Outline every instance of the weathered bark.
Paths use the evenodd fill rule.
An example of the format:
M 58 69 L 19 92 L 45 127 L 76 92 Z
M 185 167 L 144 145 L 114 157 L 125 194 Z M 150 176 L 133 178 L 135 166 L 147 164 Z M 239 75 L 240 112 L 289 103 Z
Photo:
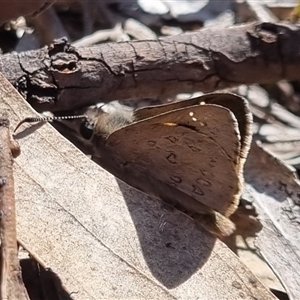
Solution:
M 300 64 L 300 28 L 294 25 L 266 23 L 256 23 L 223 29 L 219 28 L 211 29 L 205 29 L 196 33 L 189 33 L 157 40 L 137 41 L 105 44 L 92 47 L 75 48 L 61 42 L 39 50 L 16 54 L 8 54 L 0 57 L 0 70 L 37 110 L 64 110 L 92 104 L 101 101 L 106 101 L 114 99 L 133 99 L 150 97 L 157 98 L 164 98 L 171 97 L 180 92 L 202 91 L 206 92 L 241 84 L 262 83 L 272 83 L 284 78 L 291 80 L 296 80 L 300 78 L 299 68 Z

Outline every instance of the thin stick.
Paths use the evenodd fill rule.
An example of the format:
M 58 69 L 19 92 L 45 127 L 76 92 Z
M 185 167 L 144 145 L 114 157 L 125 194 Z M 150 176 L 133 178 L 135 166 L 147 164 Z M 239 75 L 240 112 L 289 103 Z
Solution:
M 13 166 L 13 153 L 16 153 L 16 145 L 12 143 L 9 131 L 9 120 L 0 117 L 0 143 L 1 147 L 0 158 L 0 212 L 1 216 L 0 220 L 1 256 L 1 263 L 0 267 L 1 278 L 0 299 L 11 300 L 29 300 L 29 297 L 23 283 L 18 256 L 18 251 L 16 233 L 16 217 L 14 191 Z

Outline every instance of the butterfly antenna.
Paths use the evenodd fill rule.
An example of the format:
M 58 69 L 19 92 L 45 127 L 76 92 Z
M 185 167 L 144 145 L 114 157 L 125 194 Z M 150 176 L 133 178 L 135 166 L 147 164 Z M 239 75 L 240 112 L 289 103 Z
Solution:
M 87 116 L 85 115 L 78 115 L 76 116 L 50 116 L 32 117 L 28 117 L 19 122 L 16 127 L 14 131 L 14 134 L 20 126 L 24 123 L 43 122 L 51 122 L 55 120 L 69 120 L 87 118 Z

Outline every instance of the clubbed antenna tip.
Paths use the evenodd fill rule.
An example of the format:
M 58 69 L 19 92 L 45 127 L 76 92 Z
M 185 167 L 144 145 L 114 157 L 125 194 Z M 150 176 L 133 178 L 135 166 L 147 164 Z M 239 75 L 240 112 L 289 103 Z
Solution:
M 75 116 L 53 116 L 49 117 L 45 116 L 41 117 L 28 117 L 19 122 L 16 127 L 14 131 L 14 134 L 20 126 L 24 123 L 42 122 L 51 122 L 55 120 L 69 120 L 83 118 L 87 118 L 86 115 L 79 115 Z

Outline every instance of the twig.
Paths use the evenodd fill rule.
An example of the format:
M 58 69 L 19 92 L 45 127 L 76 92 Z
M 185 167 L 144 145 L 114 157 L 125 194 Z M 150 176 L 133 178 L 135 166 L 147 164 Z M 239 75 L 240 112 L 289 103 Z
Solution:
M 118 41 L 116 42 L 122 41 L 126 41 L 130 40 L 130 39 L 127 34 L 123 31 L 121 24 L 117 24 L 114 28 L 105 30 L 101 30 L 97 31 L 90 35 L 84 37 L 72 43 L 73 46 L 78 47 L 91 46 L 96 44 L 99 43 L 110 40 L 111 41 Z
M 128 18 L 123 24 L 123 28 L 125 33 L 133 37 L 138 40 L 155 39 L 157 39 L 157 36 L 154 31 L 151 30 L 151 29 L 140 22 L 134 19 Z
M 1 248 L 1 277 L 0 300 L 30 300 L 22 280 L 21 273 L 18 257 L 18 253 L 16 233 L 16 219 L 14 194 L 13 163 L 13 156 L 17 156 L 19 148 L 11 141 L 9 130 L 9 120 L 2 118 L 0 118 L 0 181 L 0 226 Z

